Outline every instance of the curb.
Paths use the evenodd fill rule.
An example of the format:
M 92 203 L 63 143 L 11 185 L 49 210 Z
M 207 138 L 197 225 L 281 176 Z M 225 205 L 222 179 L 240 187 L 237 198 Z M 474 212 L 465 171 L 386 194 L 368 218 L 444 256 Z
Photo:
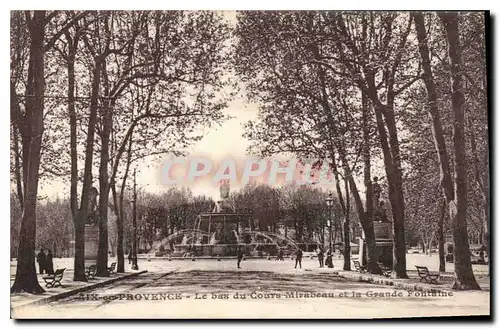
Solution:
M 60 294 L 53 295 L 25 304 L 16 307 L 12 307 L 11 310 L 16 311 L 20 310 L 26 307 L 30 307 L 43 305 L 52 302 L 93 289 L 97 288 L 120 281 L 126 279 L 134 277 L 148 272 L 147 270 L 143 270 L 138 272 L 128 274 L 110 279 L 105 281 L 99 282 L 67 291 L 59 293 Z
M 372 284 L 381 285 L 391 286 L 397 288 L 401 288 L 407 290 L 419 291 L 424 292 L 436 293 L 443 292 L 447 292 L 452 291 L 448 288 L 442 287 L 436 288 L 419 283 L 414 283 L 398 282 L 393 279 L 360 274 L 343 271 L 344 272 L 339 272 L 339 276 L 343 277 L 347 279 L 353 279 L 359 282 L 364 282 Z

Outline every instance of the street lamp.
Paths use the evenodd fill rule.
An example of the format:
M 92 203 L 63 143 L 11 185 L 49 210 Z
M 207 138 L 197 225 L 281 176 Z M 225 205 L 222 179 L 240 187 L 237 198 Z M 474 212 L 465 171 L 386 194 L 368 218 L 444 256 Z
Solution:
M 137 255 L 137 198 L 136 177 L 136 171 L 134 168 L 133 196 L 133 198 L 131 201 L 133 209 L 132 208 L 133 216 L 133 237 L 132 258 L 132 267 L 131 265 L 132 270 L 138 270 Z
M 329 217 L 328 221 L 329 233 L 329 248 L 331 252 L 333 252 L 332 247 L 332 214 L 333 200 L 333 196 L 331 192 L 328 195 L 328 197 L 326 199 L 327 206 L 329 207 Z

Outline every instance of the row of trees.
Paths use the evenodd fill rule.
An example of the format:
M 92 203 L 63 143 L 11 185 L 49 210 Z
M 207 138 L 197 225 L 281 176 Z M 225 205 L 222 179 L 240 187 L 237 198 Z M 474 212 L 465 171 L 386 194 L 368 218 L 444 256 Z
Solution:
M 51 249 L 55 257 L 65 255 L 71 254 L 70 243 L 74 237 L 72 224 L 67 220 L 71 217 L 69 205 L 69 200 L 63 200 L 57 199 L 49 202 L 42 205 L 38 205 L 37 210 L 37 224 L 38 228 L 36 234 L 36 247 L 40 248 Z M 22 212 L 18 201 L 15 197 L 11 196 L 10 203 L 11 214 L 10 251 L 10 257 L 13 258 L 17 257 L 17 250 L 19 243 L 19 231 L 22 218 Z
M 289 185 L 279 188 L 252 183 L 247 185 L 241 190 L 230 194 L 229 202 L 234 212 L 253 213 L 254 226 L 259 230 L 280 233 L 299 242 L 315 242 L 328 245 L 328 232 L 326 225 L 329 220 L 333 220 L 336 233 L 340 232 L 342 215 L 338 200 L 334 199 L 330 209 L 327 203 L 328 192 L 309 186 Z M 149 252 L 156 240 L 180 230 L 194 228 L 196 217 L 202 213 L 211 212 L 215 205 L 214 200 L 205 196 L 194 196 L 189 188 L 172 188 L 161 194 L 152 194 L 144 191 L 137 194 L 138 240 L 143 252 Z M 70 222 L 71 212 L 69 199 L 54 199 L 56 200 L 39 203 L 37 207 L 37 228 L 36 248 L 51 249 L 56 258 L 73 254 L 71 243 L 74 238 L 74 229 Z M 16 257 L 15 249 L 18 245 L 19 229 L 22 217 L 18 201 L 11 196 L 11 256 Z M 133 241 L 133 228 L 129 219 L 123 228 L 125 252 L 130 252 Z M 110 223 L 108 227 L 109 239 L 109 249 L 113 254 L 118 249 L 117 240 L 116 223 Z M 130 192 L 125 194 L 123 211 L 125 218 L 132 218 L 132 201 L 134 197 Z M 353 227 L 359 224 L 355 215 L 351 221 Z M 341 235 L 337 234 L 337 242 L 341 241 Z M 351 232 L 349 240 L 356 234 Z
M 11 167 L 13 182 L 22 213 L 19 241 L 17 270 L 12 292 L 43 293 L 36 277 L 34 257 L 37 227 L 36 211 L 39 180 L 50 182 L 56 178 L 69 183 L 71 216 L 74 226 L 75 246 L 74 281 L 84 281 L 84 226 L 90 211 L 90 194 L 94 184 L 99 186 L 99 246 L 97 272 L 101 277 L 107 274 L 108 240 L 108 210 L 110 206 L 117 218 L 118 271 L 124 271 L 123 242 L 124 199 L 129 173 L 141 159 L 167 153 L 180 155 L 187 146 L 200 139 L 203 134 L 203 128 L 220 123 L 224 118 L 222 111 L 230 94 L 226 88 L 231 82 L 227 77 L 229 29 L 221 15 L 215 12 L 147 11 L 11 11 Z
M 440 248 L 444 245 L 443 232 L 444 217 L 449 218 L 455 243 L 455 289 L 479 289 L 472 271 L 468 241 L 467 219 L 478 223 L 487 244 L 488 228 L 488 149 L 486 79 L 485 18 L 482 13 L 427 13 L 365 12 L 359 13 L 311 12 L 239 12 L 236 31 L 235 64 L 239 76 L 246 82 L 249 98 L 260 106 L 258 120 L 247 124 L 246 135 L 253 143 L 250 150 L 265 156 L 282 153 L 329 160 L 337 183 L 336 190 L 343 209 L 352 194 L 357 213 L 366 236 L 369 272 L 379 273 L 373 230 L 373 202 L 364 202 L 355 176 L 363 176 L 365 200 L 372 200 L 372 166 L 383 161 L 394 231 L 394 276 L 406 279 L 406 234 L 410 219 L 421 222 L 415 227 L 428 227 L 427 221 L 433 222 L 437 228 Z

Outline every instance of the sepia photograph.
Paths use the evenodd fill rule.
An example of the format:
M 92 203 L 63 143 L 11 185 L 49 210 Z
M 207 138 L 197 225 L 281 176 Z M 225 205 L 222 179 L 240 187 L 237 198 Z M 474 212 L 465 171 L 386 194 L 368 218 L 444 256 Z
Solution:
M 435 319 L 439 318 L 491 320 L 490 139 L 492 44 L 490 11 L 249 10 L 10 10 L 10 173 L 10 319 Z

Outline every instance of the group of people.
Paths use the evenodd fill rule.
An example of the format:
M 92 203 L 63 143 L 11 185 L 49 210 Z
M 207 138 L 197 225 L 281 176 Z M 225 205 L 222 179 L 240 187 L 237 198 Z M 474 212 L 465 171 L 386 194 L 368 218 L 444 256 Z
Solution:
M 333 268 L 333 262 L 332 258 L 333 254 L 332 254 L 331 250 L 327 250 L 326 259 L 322 248 L 318 248 L 317 254 L 320 265 L 320 268 L 322 268 L 326 265 L 329 268 Z M 295 268 L 299 267 L 301 270 L 302 266 L 302 260 L 303 254 L 302 249 L 298 248 L 295 252 Z M 244 257 L 244 253 L 242 249 L 238 247 L 237 254 L 237 267 L 241 269 L 241 262 Z M 283 248 L 279 248 L 277 257 L 275 261 L 283 261 L 284 257 Z
M 36 260 L 39 265 L 39 273 L 42 274 L 54 274 L 53 257 L 53 256 L 50 249 L 49 249 L 47 254 L 45 254 L 44 249 L 41 249 L 39 253 L 37 254 L 36 259 Z
M 325 255 L 323 250 L 320 246 L 317 251 L 317 255 L 319 262 L 320 268 L 322 268 L 326 265 L 329 268 L 333 268 L 333 264 L 332 255 L 333 257 L 331 250 L 329 249 L 326 254 L 326 258 L 325 260 Z

